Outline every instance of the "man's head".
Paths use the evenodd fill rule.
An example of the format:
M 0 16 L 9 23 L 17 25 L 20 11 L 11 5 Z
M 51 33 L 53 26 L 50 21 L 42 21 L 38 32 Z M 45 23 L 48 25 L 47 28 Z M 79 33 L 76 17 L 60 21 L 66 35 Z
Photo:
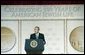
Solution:
M 37 26 L 35 26 L 34 31 L 35 33 L 39 33 L 40 28 Z

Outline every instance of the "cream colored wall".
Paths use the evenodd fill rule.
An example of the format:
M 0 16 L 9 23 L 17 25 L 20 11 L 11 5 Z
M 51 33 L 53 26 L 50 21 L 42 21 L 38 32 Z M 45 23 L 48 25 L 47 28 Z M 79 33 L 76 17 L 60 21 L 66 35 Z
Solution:
M 81 54 L 85 53 L 84 52 L 80 52 L 75 50 L 71 45 L 69 41 L 69 36 L 72 30 L 77 27 L 80 26 L 84 26 L 84 5 L 63 5 L 47 6 L 43 5 L 45 6 L 41 6 L 33 5 L 35 6 L 29 5 L 31 6 L 27 5 L 23 6 L 24 5 L 19 6 L 13 5 L 15 6 L 9 5 L 10 6 L 2 5 L 1 8 L 1 26 L 5 26 L 11 28 L 15 33 L 17 42 L 16 40 L 16 44 L 12 50 L 8 52 L 3 53 L 1 54 L 6 54 L 4 53 L 9 54 L 11 53 L 18 54 L 16 53 L 21 54 L 26 54 L 25 49 L 24 51 L 25 39 L 27 38 L 29 39 L 31 33 L 33 33 L 33 29 L 35 26 L 39 26 L 40 28 L 40 32 L 44 34 L 45 36 L 46 42 L 45 49 L 43 53 L 46 54 L 64 54 L 68 53 L 69 54 L 73 53 L 78 54 L 76 53 Z M 53 14 L 54 12 L 52 9 L 54 8 L 55 9 L 55 8 L 58 9 L 55 7 L 60 7 L 61 9 L 70 7 L 70 9 L 75 8 L 74 11 L 76 12 L 73 12 L 73 10 L 69 11 L 71 10 L 66 11 L 67 13 L 67 14 L 71 12 L 73 13 L 73 15 L 71 14 L 67 15 L 69 16 L 62 15 L 58 16 L 55 17 L 51 16 L 46 17 L 42 16 L 35 17 L 34 15 L 34 17 L 28 16 L 30 17 L 25 16 L 27 17 L 21 16 L 23 17 L 17 16 L 18 17 L 14 16 L 10 16 L 13 14 L 13 10 L 12 12 L 5 12 L 6 8 L 8 11 L 8 8 L 18 8 L 16 9 L 21 8 L 34 8 L 34 10 L 38 8 L 38 9 L 42 10 L 45 9 L 50 8 L 51 10 L 48 11 L 47 14 L 52 11 L 53 13 L 50 14 Z M 55 12 L 56 10 L 55 14 L 58 15 L 56 14 L 60 15 L 59 14 L 56 9 Z M 64 10 L 61 12 L 65 12 Z M 35 12 L 39 12 L 41 11 L 37 11 Z M 17 13 L 16 11 L 15 13 Z

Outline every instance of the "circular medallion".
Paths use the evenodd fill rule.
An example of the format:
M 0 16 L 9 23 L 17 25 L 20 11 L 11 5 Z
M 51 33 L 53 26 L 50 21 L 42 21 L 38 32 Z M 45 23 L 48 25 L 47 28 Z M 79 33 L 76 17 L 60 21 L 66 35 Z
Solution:
M 11 50 L 14 46 L 16 42 L 16 38 L 14 32 L 9 28 L 5 27 L 1 27 L 1 52 L 7 52 Z
M 80 26 L 72 30 L 71 34 L 70 35 L 70 39 L 69 37 L 71 45 L 75 50 L 82 52 L 84 52 L 84 27 L 82 26 Z
M 36 48 L 38 44 L 37 41 L 33 40 L 30 42 L 30 46 L 33 48 Z

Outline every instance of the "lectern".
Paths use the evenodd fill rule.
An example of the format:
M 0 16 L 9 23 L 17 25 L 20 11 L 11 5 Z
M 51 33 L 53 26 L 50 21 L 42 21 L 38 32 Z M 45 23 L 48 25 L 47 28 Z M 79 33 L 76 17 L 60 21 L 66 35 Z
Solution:
M 39 54 L 44 51 L 44 44 L 42 39 L 25 39 L 25 50 L 27 54 Z

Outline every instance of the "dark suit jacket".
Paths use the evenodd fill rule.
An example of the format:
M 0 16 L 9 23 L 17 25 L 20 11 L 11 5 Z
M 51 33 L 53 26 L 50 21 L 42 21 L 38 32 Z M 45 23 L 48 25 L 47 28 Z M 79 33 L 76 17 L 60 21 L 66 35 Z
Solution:
M 38 39 L 42 39 L 45 45 L 46 42 L 45 41 L 44 34 L 40 33 L 39 34 L 39 35 Z M 30 39 L 36 39 L 36 37 L 35 33 L 34 33 L 30 35 Z

